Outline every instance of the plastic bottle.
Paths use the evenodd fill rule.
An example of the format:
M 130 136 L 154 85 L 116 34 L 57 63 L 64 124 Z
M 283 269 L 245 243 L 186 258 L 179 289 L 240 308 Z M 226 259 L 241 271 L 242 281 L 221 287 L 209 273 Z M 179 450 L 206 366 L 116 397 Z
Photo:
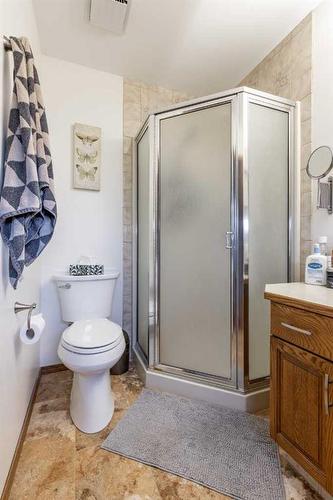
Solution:
M 326 286 L 327 257 L 325 255 L 321 255 L 320 250 L 320 246 L 317 242 L 314 246 L 314 253 L 308 256 L 306 260 L 305 269 L 305 283 L 310 284 Z
M 320 249 L 320 254 L 326 256 L 328 255 L 327 246 L 327 240 L 328 240 L 327 236 L 320 236 L 318 241 Z

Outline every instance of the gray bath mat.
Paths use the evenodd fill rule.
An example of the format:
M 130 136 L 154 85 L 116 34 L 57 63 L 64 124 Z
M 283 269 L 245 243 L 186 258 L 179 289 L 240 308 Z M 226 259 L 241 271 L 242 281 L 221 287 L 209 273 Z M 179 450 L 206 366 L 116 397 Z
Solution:
M 104 442 L 102 448 L 175 474 L 237 499 L 252 500 L 283 500 L 285 496 L 277 446 L 269 437 L 268 424 L 265 419 L 242 412 L 183 398 L 179 396 L 145 390 Z

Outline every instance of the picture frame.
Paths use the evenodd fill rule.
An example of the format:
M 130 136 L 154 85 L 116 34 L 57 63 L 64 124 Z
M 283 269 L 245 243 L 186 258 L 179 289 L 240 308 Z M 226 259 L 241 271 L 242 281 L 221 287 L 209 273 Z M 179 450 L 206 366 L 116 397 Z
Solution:
M 75 123 L 73 127 L 73 187 L 77 189 L 100 191 L 101 166 L 101 128 L 85 124 Z

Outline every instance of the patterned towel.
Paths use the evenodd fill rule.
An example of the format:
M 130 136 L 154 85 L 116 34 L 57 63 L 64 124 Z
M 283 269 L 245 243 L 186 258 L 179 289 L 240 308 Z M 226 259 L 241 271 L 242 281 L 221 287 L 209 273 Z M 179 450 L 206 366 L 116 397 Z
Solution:
M 47 123 L 37 71 L 35 67 L 31 48 L 27 39 L 10 37 L 14 63 L 14 83 L 13 92 L 6 143 L 3 184 L 0 202 L 0 228 L 3 240 L 9 249 L 9 276 L 11 284 L 15 289 L 25 266 L 30 265 L 42 251 L 50 240 L 53 233 L 57 215 L 54 188 L 52 162 L 50 153 Z

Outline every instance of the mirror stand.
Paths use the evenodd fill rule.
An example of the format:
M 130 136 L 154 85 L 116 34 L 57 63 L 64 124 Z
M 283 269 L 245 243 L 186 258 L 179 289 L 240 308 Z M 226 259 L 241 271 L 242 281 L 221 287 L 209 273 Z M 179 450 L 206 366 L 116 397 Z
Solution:
M 306 168 L 306 172 L 309 177 L 317 180 L 317 209 L 322 208 L 327 210 L 329 215 L 333 213 L 333 195 L 332 186 L 333 177 L 328 177 L 327 182 L 321 182 L 321 179 L 328 176 L 333 167 L 333 154 L 332 149 L 328 146 L 318 146 L 311 154 L 308 160 Z
M 330 176 L 328 179 L 328 182 L 320 182 L 320 179 L 318 179 L 317 203 L 317 208 L 320 208 L 327 209 L 330 216 L 333 212 L 333 177 Z

